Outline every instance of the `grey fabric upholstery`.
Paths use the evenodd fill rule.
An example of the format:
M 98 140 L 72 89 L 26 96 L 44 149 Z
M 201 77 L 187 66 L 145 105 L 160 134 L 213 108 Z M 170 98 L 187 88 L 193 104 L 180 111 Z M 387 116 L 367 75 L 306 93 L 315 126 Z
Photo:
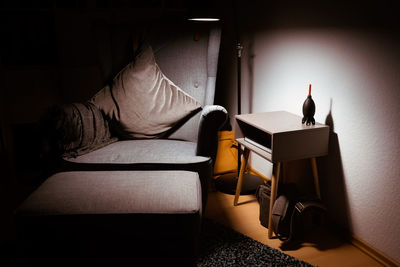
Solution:
M 112 126 L 114 131 L 123 139 L 148 139 L 161 138 L 178 123 L 185 118 L 190 117 L 201 109 L 201 105 L 198 101 L 182 90 L 167 77 L 162 72 L 156 62 L 152 48 L 148 44 L 144 43 L 140 48 L 134 60 L 122 69 L 114 78 L 111 85 L 107 85 L 95 94 L 90 101 L 92 103 L 100 109 Z
M 222 124 L 223 125 L 227 118 L 226 116 L 227 112 L 225 108 L 215 105 L 209 105 L 204 108 L 202 112 L 199 127 L 198 134 L 198 138 L 196 150 L 196 155 L 209 157 L 215 162 L 217 152 L 218 144 L 218 131 Z
M 105 146 L 113 142 L 118 141 L 116 137 L 111 138 L 108 122 L 97 107 L 91 103 L 88 102 L 84 103 L 79 103 L 65 104 L 62 106 L 55 106 L 48 110 L 48 111 L 42 119 L 42 126 L 46 125 L 48 129 L 42 129 L 42 133 L 48 135 L 47 140 L 51 140 L 49 143 L 50 146 L 55 141 L 57 150 L 62 152 L 64 156 L 70 157 L 85 154 Z
M 15 219 L 22 246 L 25 250 L 24 261 L 35 266 L 108 266 L 132 266 L 140 260 L 150 266 L 158 260 L 162 263 L 170 261 L 176 264 L 186 255 L 189 262 L 194 259 L 200 228 L 200 218 L 202 210 L 201 191 L 198 176 L 195 172 L 179 171 L 122 171 L 92 172 L 67 172 L 55 174 L 47 180 L 17 209 Z
M 211 179 L 213 168 L 212 164 L 216 157 L 217 145 L 217 131 L 227 118 L 227 111 L 222 107 L 214 105 L 215 82 L 217 73 L 218 60 L 221 32 L 219 28 L 198 25 L 194 28 L 189 25 L 156 24 L 147 26 L 144 32 L 144 39 L 152 46 L 157 63 L 164 74 L 177 85 L 200 102 L 203 106 L 203 110 L 185 122 L 181 123 L 171 131 L 169 136 L 163 139 L 141 140 L 119 141 L 96 151 L 74 158 L 65 158 L 63 170 L 151 170 L 155 169 L 162 170 L 189 170 L 199 172 L 203 193 L 203 204 L 205 205 L 207 198 L 208 183 Z M 131 27 L 119 27 L 118 34 L 110 34 L 120 43 L 115 46 L 102 44 L 104 55 L 113 55 L 118 53 L 117 49 L 121 50 L 121 42 L 125 44 L 134 31 Z M 106 70 L 107 63 L 115 69 L 115 62 L 107 60 L 99 60 Z M 118 31 L 114 27 L 105 29 L 105 31 L 112 32 Z M 193 34 L 199 34 L 201 38 L 195 42 Z
M 163 72 L 175 83 L 197 100 L 204 106 L 210 105 L 214 105 L 215 86 L 221 35 L 221 30 L 218 28 L 206 28 L 196 29 L 200 34 L 201 38 L 197 41 L 193 41 L 194 30 L 190 28 L 185 29 L 180 26 L 179 32 L 179 37 L 172 38 L 178 34 L 174 33 L 159 44 L 160 41 L 151 41 L 152 45 L 160 48 L 156 50 L 155 54 L 156 60 Z M 201 116 L 198 114 L 175 131 L 169 138 L 172 139 L 179 139 L 196 142 L 197 141 L 199 125 Z M 164 31 L 169 33 L 174 32 L 174 27 Z M 158 31 L 152 32 L 152 36 Z
M 205 105 L 212 105 L 214 102 L 215 90 L 217 71 L 219 51 L 219 45 L 221 37 L 221 31 L 215 28 L 210 31 L 208 47 L 207 58 L 207 81 L 205 99 Z
M 221 32 L 219 28 L 214 28 L 210 30 L 209 34 L 207 50 L 207 77 L 205 85 L 204 104 L 205 108 L 208 105 L 213 105 L 214 103 L 216 80 L 218 61 L 220 40 L 221 36 Z M 196 123 L 189 121 L 176 131 L 170 138 L 175 138 L 193 141 L 197 141 L 197 137 L 200 135 L 198 131 L 200 122 L 200 116 L 196 116 L 194 120 Z M 199 82 L 194 81 L 194 86 L 200 86 Z M 198 92 L 203 88 L 198 88 Z
M 94 26 L 97 38 L 99 67 L 104 74 L 103 83 L 105 84 L 111 80 L 133 57 L 132 49 L 132 39 L 139 35 L 152 46 L 157 64 L 165 75 L 178 86 L 198 101 L 204 106 L 214 104 L 215 86 L 217 72 L 221 35 L 220 27 L 210 26 L 206 24 L 200 25 L 194 25 L 182 23 L 163 23 L 157 22 L 144 26 L 127 24 L 115 25 L 109 25 L 101 24 Z M 179 139 L 196 142 L 198 135 L 197 131 L 200 117 L 200 115 L 197 115 L 175 131 L 170 137 L 172 139 Z M 200 36 L 200 40 L 194 40 L 195 33 Z
M 39 216 L 74 215 L 81 214 L 85 215 L 96 214 L 196 214 L 201 215 L 201 188 L 197 173 L 185 171 L 111 171 L 107 172 L 101 171 L 93 172 L 64 172 L 55 174 L 44 182 L 36 191 L 31 194 L 17 210 L 17 214 L 21 216 Z
M 110 164 L 150 163 L 157 164 L 161 163 L 170 164 L 179 164 L 203 162 L 208 161 L 208 158 L 200 156 L 196 156 L 196 143 L 185 141 L 161 139 L 147 139 L 145 140 L 125 140 L 116 142 L 90 153 L 73 158 L 66 159 L 67 161 L 77 163 L 101 163 Z
M 208 156 L 196 156 L 197 143 L 179 140 L 159 139 L 153 139 L 151 140 L 130 140 L 118 141 L 100 149 L 84 155 L 73 158 L 64 158 L 62 170 L 67 171 L 89 171 L 132 170 L 183 170 L 194 171 L 199 174 L 202 190 L 202 197 L 204 207 L 207 201 L 207 192 L 209 180 L 211 178 L 213 167 L 211 158 Z

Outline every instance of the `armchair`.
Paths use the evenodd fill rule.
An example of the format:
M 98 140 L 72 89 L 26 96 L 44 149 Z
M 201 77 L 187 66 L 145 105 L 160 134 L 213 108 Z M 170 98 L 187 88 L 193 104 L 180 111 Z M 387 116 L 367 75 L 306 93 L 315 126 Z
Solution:
M 16 211 L 17 228 L 21 237 L 27 240 L 28 251 L 38 249 L 37 253 L 32 253 L 34 262 L 38 256 L 40 261 L 48 258 L 48 253 L 42 258 L 44 245 L 55 253 L 65 253 L 70 257 L 70 251 L 77 242 L 86 244 L 98 256 L 104 254 L 98 249 L 112 250 L 118 257 L 123 253 L 130 261 L 133 255 L 149 254 L 148 260 L 165 260 L 154 256 L 160 253 L 174 261 L 177 253 L 180 257 L 187 255 L 192 264 L 196 252 L 202 216 L 207 202 L 208 184 L 212 177 L 213 165 L 218 145 L 217 132 L 227 119 L 227 111 L 223 107 L 213 104 L 221 33 L 219 29 L 206 27 L 198 25 L 194 28 L 181 25 L 158 24 L 149 27 L 145 40 L 151 45 L 156 62 L 164 74 L 179 87 L 199 102 L 203 109 L 192 116 L 186 117 L 161 136 L 151 139 L 124 139 L 112 140 L 105 131 L 102 136 L 93 138 L 102 141 L 93 149 L 85 150 L 75 156 L 63 156 L 60 160 L 55 174 L 48 178 Z M 120 48 L 131 39 L 132 31 L 130 25 L 100 25 L 96 31 L 99 36 L 99 68 L 103 70 L 103 77 L 105 82 L 124 66 L 117 63 L 123 52 Z M 93 103 L 87 105 L 76 105 L 72 108 L 85 110 L 96 119 L 85 118 L 95 128 L 104 122 L 104 111 L 101 116 Z M 112 36 L 111 40 L 105 40 L 100 36 Z
M 155 139 L 145 139 L 119 140 L 89 153 L 75 157 L 63 157 L 60 171 L 78 171 L 135 170 L 181 170 L 194 171 L 199 174 L 202 190 L 203 209 L 207 200 L 208 183 L 211 179 L 217 148 L 217 132 L 227 118 L 227 111 L 221 106 L 213 105 L 221 34 L 220 29 L 203 26 L 190 27 L 181 25 L 168 25 L 149 26 L 145 35 L 146 41 L 152 46 L 156 62 L 165 75 L 183 90 L 202 104 L 202 110 L 188 120 L 180 122 L 169 131 L 167 136 Z M 115 40 L 98 44 L 103 50 L 99 59 L 100 66 L 104 71 L 104 77 L 110 77 L 114 76 L 113 69 L 118 70 L 116 58 L 120 57 L 120 43 L 128 43 L 132 34 L 132 29 L 125 24 L 112 27 L 101 26 L 97 31 L 98 34 L 114 36 Z M 115 55 L 115 59 L 103 55 Z M 111 45 L 119 43 L 118 48 Z

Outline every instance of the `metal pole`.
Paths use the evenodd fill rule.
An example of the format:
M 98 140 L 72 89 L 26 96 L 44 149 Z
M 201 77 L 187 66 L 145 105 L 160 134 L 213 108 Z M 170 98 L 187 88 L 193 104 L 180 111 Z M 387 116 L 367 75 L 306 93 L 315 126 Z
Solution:
M 238 36 L 237 50 L 237 103 L 238 105 L 237 110 L 238 108 L 237 112 L 240 116 L 241 112 L 241 59 L 243 47 L 240 42 Z M 241 148 L 239 143 L 238 145 L 238 175 L 239 175 L 241 164 Z

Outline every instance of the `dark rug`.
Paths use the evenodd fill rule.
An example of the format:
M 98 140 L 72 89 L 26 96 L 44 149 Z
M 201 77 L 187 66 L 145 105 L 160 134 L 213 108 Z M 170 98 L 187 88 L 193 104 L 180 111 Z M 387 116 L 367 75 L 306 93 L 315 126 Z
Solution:
M 312 265 L 288 255 L 248 237 L 244 235 L 209 219 L 205 219 L 204 221 L 200 247 L 200 254 L 197 262 L 197 266 L 280 266 L 312 266 Z

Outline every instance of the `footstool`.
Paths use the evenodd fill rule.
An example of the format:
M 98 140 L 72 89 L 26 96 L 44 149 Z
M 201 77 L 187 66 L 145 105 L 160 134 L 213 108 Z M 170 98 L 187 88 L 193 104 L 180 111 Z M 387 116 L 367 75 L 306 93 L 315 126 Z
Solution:
M 170 262 L 175 265 L 187 265 L 194 264 L 200 230 L 202 208 L 201 187 L 197 172 L 183 171 L 86 171 L 84 172 L 66 172 L 58 173 L 50 177 L 22 203 L 15 213 L 15 220 L 21 248 L 21 261 L 30 265 L 72 266 L 83 265 L 109 265 L 113 266 L 122 265 L 134 266 L 136 263 L 143 262 L 145 266 L 163 264 Z

